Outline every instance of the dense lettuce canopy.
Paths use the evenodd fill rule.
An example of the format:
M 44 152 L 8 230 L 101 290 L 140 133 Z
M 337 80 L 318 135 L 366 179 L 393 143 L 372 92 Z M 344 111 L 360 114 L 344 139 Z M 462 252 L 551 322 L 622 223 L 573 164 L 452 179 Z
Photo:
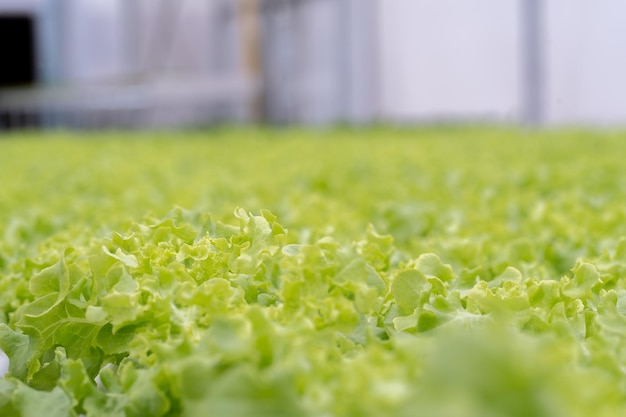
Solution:
M 6 376 L 0 379 L 0 416 L 295 416 L 461 416 L 617 416 L 626 411 L 626 185 L 625 144 L 619 134 L 531 133 L 492 129 L 456 129 L 408 130 L 373 129 L 333 132 L 236 130 L 160 134 L 148 139 L 147 134 L 20 134 L 0 141 L 0 347 L 10 359 Z

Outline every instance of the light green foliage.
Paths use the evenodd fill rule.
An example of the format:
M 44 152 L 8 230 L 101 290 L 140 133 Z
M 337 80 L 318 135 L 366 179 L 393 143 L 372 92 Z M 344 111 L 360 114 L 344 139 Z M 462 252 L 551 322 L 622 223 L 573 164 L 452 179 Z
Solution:
M 29 417 L 252 416 L 318 417 L 351 416 L 502 417 L 617 416 L 626 413 L 626 172 L 624 139 L 617 134 L 528 133 L 491 129 L 399 131 L 374 129 L 330 132 L 241 130 L 156 134 L 21 134 L 0 140 L 0 347 L 10 358 L 9 374 L 0 379 L 0 415 Z

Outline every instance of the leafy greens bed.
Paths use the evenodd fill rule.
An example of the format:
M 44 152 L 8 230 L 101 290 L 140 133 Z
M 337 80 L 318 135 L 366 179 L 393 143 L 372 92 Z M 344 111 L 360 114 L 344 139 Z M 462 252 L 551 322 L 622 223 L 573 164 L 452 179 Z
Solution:
M 444 129 L 400 130 L 377 129 L 323 132 L 292 130 L 220 130 L 178 133 L 22 134 L 0 139 L 0 348 L 11 358 L 7 375 L 0 379 L 0 415 L 5 416 L 336 416 L 618 416 L 626 411 L 626 172 L 624 135 L 571 132 L 528 133 L 494 129 Z

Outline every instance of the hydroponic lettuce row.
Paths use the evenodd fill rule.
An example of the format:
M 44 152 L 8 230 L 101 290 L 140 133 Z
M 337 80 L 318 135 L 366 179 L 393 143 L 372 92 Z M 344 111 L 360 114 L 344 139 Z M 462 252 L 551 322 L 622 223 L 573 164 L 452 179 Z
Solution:
M 5 416 L 404 416 L 620 416 L 626 411 L 626 224 L 625 220 L 626 168 L 620 157 L 626 149 L 619 134 L 564 133 L 526 133 L 495 129 L 373 130 L 332 132 L 233 130 L 159 135 L 149 139 L 147 134 L 19 135 L 0 140 L 0 347 L 10 358 L 8 374 L 0 380 L 0 415 Z

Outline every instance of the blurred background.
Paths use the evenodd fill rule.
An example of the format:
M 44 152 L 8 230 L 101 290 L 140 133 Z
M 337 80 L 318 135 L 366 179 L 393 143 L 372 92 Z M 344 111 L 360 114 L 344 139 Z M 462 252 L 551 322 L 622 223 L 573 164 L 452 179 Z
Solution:
M 386 123 L 485 123 L 542 126 L 569 125 L 618 126 L 626 123 L 626 3 L 619 0 L 475 0 L 471 2 L 443 0 L 0 0 L 0 129 L 72 127 L 80 128 L 204 126 L 217 123 L 294 124 L 312 125 Z

